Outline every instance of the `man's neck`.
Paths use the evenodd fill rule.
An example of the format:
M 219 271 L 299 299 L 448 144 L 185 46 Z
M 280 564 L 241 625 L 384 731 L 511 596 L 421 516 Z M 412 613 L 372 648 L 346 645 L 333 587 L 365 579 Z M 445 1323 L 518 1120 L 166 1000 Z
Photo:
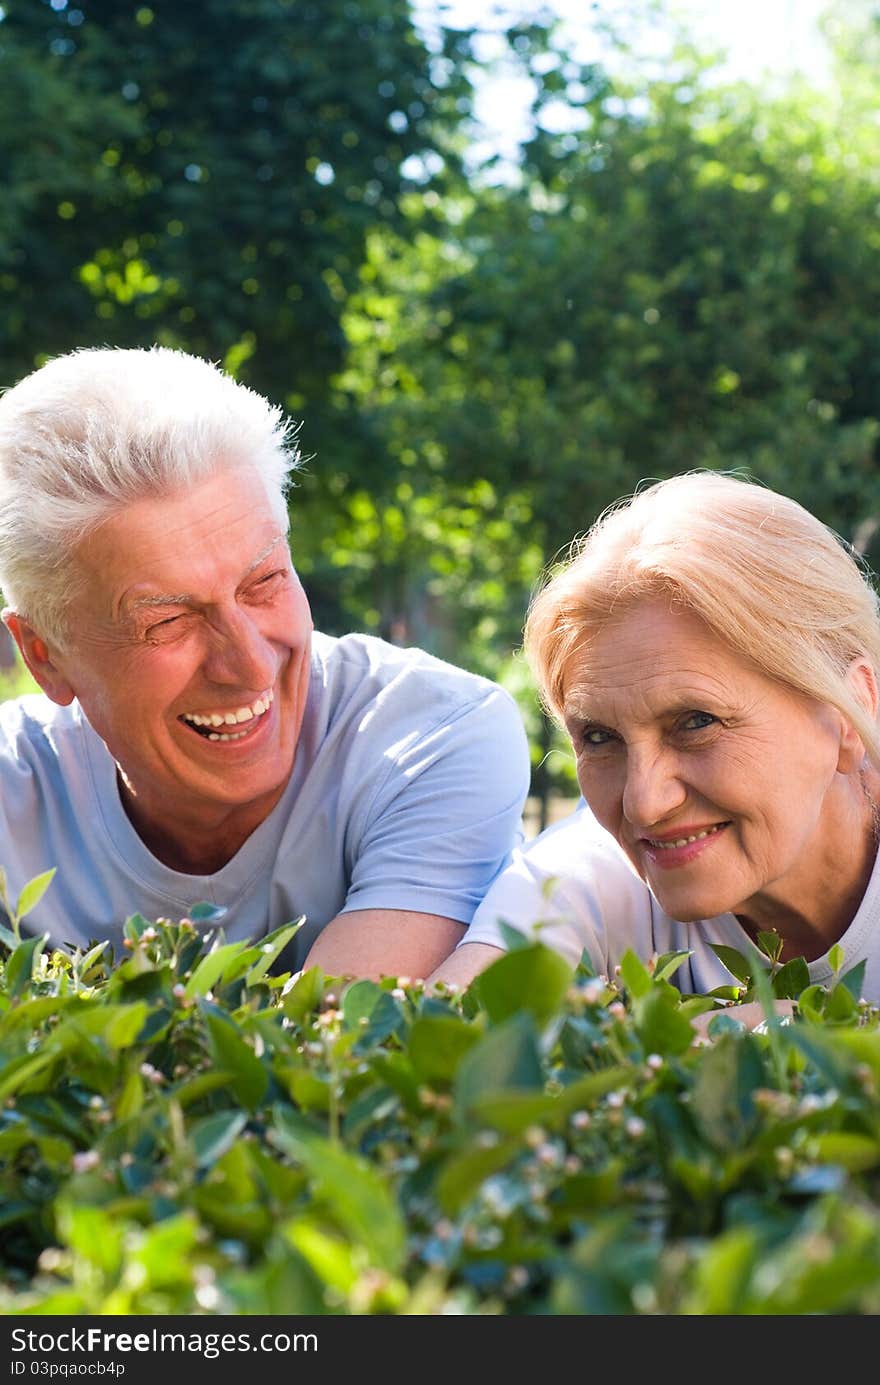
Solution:
M 208 825 L 201 817 L 198 823 L 177 821 L 172 828 L 147 811 L 121 769 L 117 765 L 117 780 L 121 802 L 130 822 L 148 849 L 163 865 L 182 874 L 205 876 L 215 874 L 230 862 L 252 834 L 270 814 L 283 794 L 285 785 L 281 785 L 274 794 L 255 804 L 237 805 Z

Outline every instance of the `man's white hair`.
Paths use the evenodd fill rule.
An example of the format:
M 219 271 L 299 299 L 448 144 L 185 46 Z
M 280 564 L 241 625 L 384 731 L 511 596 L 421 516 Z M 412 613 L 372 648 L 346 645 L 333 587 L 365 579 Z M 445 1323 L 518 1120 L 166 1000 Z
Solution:
M 81 349 L 51 360 L 0 396 L 0 585 L 7 602 L 45 638 L 62 648 L 67 643 L 67 608 L 73 591 L 71 558 L 78 544 L 104 521 L 136 500 L 177 495 L 193 484 L 234 469 L 249 467 L 260 477 L 284 533 L 288 527 L 286 486 L 300 460 L 295 428 L 280 409 L 206 360 L 166 347 Z

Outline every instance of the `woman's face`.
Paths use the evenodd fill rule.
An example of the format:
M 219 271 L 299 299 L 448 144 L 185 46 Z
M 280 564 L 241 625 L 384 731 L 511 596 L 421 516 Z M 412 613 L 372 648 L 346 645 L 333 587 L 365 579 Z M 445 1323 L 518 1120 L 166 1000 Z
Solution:
M 606 626 L 569 664 L 564 683 L 565 722 L 576 752 L 578 779 L 584 797 L 602 826 L 614 836 L 668 914 L 686 922 L 730 911 L 749 917 L 752 905 L 777 900 L 796 908 L 803 893 L 829 884 L 828 872 L 846 873 L 855 853 L 842 834 L 852 831 L 852 813 L 839 811 L 853 796 L 854 734 L 838 710 L 801 695 L 772 680 L 726 646 L 693 614 L 672 611 L 660 601 L 642 603 Z

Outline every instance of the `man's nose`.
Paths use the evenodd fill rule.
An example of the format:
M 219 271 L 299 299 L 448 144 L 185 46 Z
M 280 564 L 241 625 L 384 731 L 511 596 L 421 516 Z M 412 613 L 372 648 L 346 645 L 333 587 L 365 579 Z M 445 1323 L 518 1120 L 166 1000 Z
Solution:
M 627 757 L 627 768 L 623 799 L 623 812 L 627 821 L 638 828 L 647 829 L 667 819 L 685 803 L 687 794 L 676 756 L 661 748 L 630 748 Z
M 212 682 L 236 685 L 253 692 L 260 692 L 273 686 L 277 673 L 278 661 L 272 644 L 246 612 L 237 609 L 223 614 L 214 622 L 211 637 L 211 646 L 205 662 L 205 672 Z

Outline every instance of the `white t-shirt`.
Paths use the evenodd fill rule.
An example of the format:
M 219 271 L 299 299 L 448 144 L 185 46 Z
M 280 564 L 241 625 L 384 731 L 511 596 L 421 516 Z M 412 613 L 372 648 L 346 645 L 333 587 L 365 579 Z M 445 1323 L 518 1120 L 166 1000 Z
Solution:
M 711 942 L 747 952 L 750 939 L 732 913 L 684 924 L 666 915 L 612 836 L 601 827 L 585 805 L 571 815 L 551 827 L 524 848 L 517 848 L 489 891 L 461 943 L 479 942 L 505 948 L 499 920 L 540 939 L 576 965 L 585 949 L 595 970 L 610 977 L 627 948 L 646 961 L 653 955 L 691 948 L 692 954 L 671 979 L 683 993 L 703 993 L 732 982 L 730 974 L 710 947 Z M 839 941 L 844 953 L 844 971 L 865 959 L 867 966 L 861 994 L 873 1003 L 880 1004 L 880 868 L 876 861 L 869 885 L 855 918 Z M 827 985 L 834 977 L 826 955 L 807 964 L 812 982 Z
M 22 925 L 25 933 L 49 932 L 52 944 L 84 946 L 90 940 L 110 938 L 119 957 L 124 920 L 132 913 L 178 920 L 201 900 L 226 908 L 220 923 L 229 942 L 258 936 L 305 913 L 307 921 L 296 937 L 293 966 L 299 966 L 319 931 L 340 912 L 376 908 L 433 913 L 467 923 L 509 851 L 522 838 L 521 813 L 529 782 L 528 746 L 516 704 L 500 686 L 416 650 L 404 650 L 369 636 L 351 635 L 338 639 L 314 633 L 310 688 L 291 778 L 276 807 L 221 870 L 207 877 L 182 874 L 157 861 L 133 828 L 120 802 L 114 761 L 76 703 L 62 709 L 38 694 L 0 706 L 0 864 L 6 869 L 12 901 L 28 879 L 54 866 L 58 870 L 47 892 Z

